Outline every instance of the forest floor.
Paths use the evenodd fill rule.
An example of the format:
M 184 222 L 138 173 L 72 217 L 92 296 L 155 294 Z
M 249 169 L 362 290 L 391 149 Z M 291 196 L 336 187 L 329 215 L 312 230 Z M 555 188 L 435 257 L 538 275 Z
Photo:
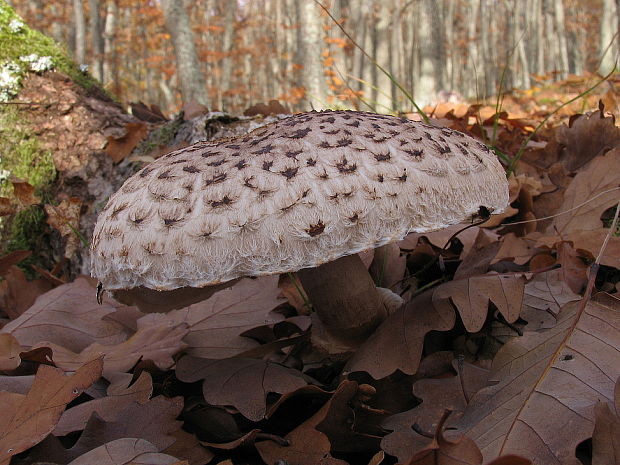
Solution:
M 240 118 L 186 106 L 185 116 L 169 120 L 155 108 L 137 105 L 130 116 L 104 95 L 85 91 L 61 74 L 50 72 L 28 78 L 17 100 L 37 104 L 16 108 L 18 129 L 38 139 L 37 153 L 51 154 L 57 177 L 43 188 L 12 176 L 0 204 L 1 214 L 14 220 L 7 254 L 0 259 L 0 464 L 204 464 L 208 463 L 313 465 L 320 464 L 606 464 L 619 463 L 620 439 L 620 237 L 611 228 L 620 196 L 620 131 L 613 116 L 619 112 L 618 80 L 609 79 L 586 96 L 554 113 L 560 104 L 580 94 L 597 80 L 596 76 L 574 77 L 552 86 L 541 77 L 539 87 L 506 94 L 500 107 L 447 102 L 426 109 L 433 123 L 466 132 L 494 147 L 507 165 L 531 136 L 510 177 L 510 208 L 486 223 L 462 230 L 466 224 L 431 233 L 411 234 L 386 248 L 379 264 L 370 252 L 363 257 L 371 270 L 381 268 L 380 284 L 405 298 L 405 305 L 389 316 L 349 359 L 314 351 L 310 340 L 311 316 L 290 276 L 245 279 L 199 303 L 166 313 L 148 314 L 104 296 L 101 306 L 96 301 L 96 281 L 85 275 L 92 226 L 107 197 L 140 167 L 168 151 L 202 139 L 245 133 L 275 116 Z

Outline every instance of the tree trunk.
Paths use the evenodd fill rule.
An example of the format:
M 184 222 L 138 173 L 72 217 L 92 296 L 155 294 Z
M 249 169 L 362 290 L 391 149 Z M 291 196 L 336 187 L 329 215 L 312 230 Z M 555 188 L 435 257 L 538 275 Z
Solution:
M 75 31 L 75 45 L 74 49 L 76 62 L 81 65 L 85 63 L 85 54 L 86 46 L 85 42 L 86 38 L 86 24 L 82 0 L 73 0 Z
M 209 106 L 209 99 L 204 75 L 201 71 L 193 35 L 188 15 L 185 9 L 185 2 L 173 0 L 163 0 L 162 4 L 165 18 L 166 28 L 171 36 L 175 52 L 178 78 L 184 103 L 194 101 Z
M 420 106 L 426 105 L 432 101 L 437 93 L 436 66 L 436 48 L 432 41 L 433 34 L 432 29 L 435 25 L 435 21 L 433 17 L 433 7 L 432 3 L 436 0 L 423 0 L 421 4 L 421 14 L 418 27 L 420 38 L 419 46 L 420 60 L 420 76 L 416 86 L 414 96 L 417 104 Z
M 600 36 L 599 51 L 600 63 L 599 72 L 604 75 L 610 72 L 613 68 L 615 64 L 615 58 L 617 54 L 617 43 L 614 36 L 618 24 L 615 0 L 603 0 L 601 16 L 600 17 Z
M 118 10 L 118 6 L 115 0 L 108 0 L 105 18 L 104 30 L 103 33 L 105 58 L 103 61 L 103 84 L 106 86 L 113 82 L 116 84 L 118 79 L 118 66 L 117 55 L 115 51 L 115 39 Z
M 89 0 L 90 13 L 89 26 L 92 46 L 91 73 L 95 78 L 101 82 L 103 82 L 103 67 L 104 45 L 104 40 L 102 32 L 100 12 L 100 4 L 99 0 Z
M 554 13 L 557 41 L 560 75 L 563 80 L 568 76 L 568 52 L 565 29 L 564 8 L 562 0 L 554 0 Z
M 326 107 L 326 97 L 327 93 L 325 77 L 323 73 L 323 66 L 321 58 L 321 54 L 323 46 L 323 37 L 321 20 L 319 12 L 319 7 L 312 1 L 298 2 L 296 4 L 299 24 L 298 45 L 299 53 L 297 63 L 303 66 L 300 78 L 300 83 L 305 89 L 305 96 L 311 108 L 316 109 L 320 109 Z

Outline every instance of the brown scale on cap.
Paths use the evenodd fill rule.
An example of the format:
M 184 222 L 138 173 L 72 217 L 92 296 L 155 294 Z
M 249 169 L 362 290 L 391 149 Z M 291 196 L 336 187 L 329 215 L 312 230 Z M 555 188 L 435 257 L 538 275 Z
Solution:
M 503 169 L 492 152 L 472 138 L 456 131 L 385 115 L 348 111 L 304 113 L 292 116 L 243 136 L 219 142 L 202 142 L 173 152 L 157 160 L 136 174 L 112 197 L 97 221 L 92 247 L 92 274 L 101 280 L 105 289 L 120 289 L 141 286 L 163 290 L 185 286 L 202 287 L 240 277 L 293 271 L 310 267 L 383 244 L 398 240 L 411 231 L 431 231 L 466 220 L 484 206 L 491 211 L 502 211 L 508 203 L 507 185 Z M 158 244 L 157 253 L 146 253 L 146 244 Z M 258 263 L 251 252 L 259 248 L 261 260 L 271 261 Z M 179 255 L 178 250 L 192 251 Z

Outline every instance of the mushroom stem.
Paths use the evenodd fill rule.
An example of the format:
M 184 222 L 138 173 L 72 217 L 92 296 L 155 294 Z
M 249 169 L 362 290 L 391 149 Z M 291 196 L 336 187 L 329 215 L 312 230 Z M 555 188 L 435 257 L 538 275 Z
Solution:
M 325 327 L 333 336 L 343 339 L 360 339 L 366 337 L 387 315 L 387 311 L 372 279 L 358 254 L 341 257 L 335 261 L 323 264 L 315 268 L 309 268 L 298 271 L 299 278 L 318 316 Z

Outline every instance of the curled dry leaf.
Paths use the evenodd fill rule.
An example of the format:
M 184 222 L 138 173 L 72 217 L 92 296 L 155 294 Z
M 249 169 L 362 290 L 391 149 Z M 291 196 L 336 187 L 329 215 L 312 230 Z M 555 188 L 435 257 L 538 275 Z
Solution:
M 17 211 L 16 210 L 12 203 L 10 199 L 6 197 L 0 197 L 0 217 L 4 216 L 8 216 L 13 214 Z
M 527 331 L 533 331 L 551 328 L 557 323 L 557 316 L 561 308 L 568 303 L 579 300 L 581 297 L 571 291 L 566 282 L 562 279 L 562 275 L 560 269 L 556 269 L 547 272 L 534 274 L 532 278 L 525 286 L 523 301 L 520 317 L 528 322 Z
M 166 314 L 151 313 L 138 320 L 138 328 L 148 325 L 165 322 L 173 324 L 186 324 L 190 331 L 184 339 L 188 346 L 187 353 L 197 357 L 218 359 L 234 356 L 258 345 L 254 340 L 240 336 L 243 332 L 261 325 L 270 324 L 283 320 L 282 316 L 270 311 L 285 301 L 280 295 L 277 276 L 268 276 L 255 279 L 243 279 L 231 287 L 217 292 L 208 299 L 185 308 L 171 311 Z
M 71 283 L 60 286 L 40 296 L 32 306 L 20 316 L 2 328 L 0 333 L 11 333 L 23 347 L 27 349 L 42 341 L 48 341 L 59 345 L 69 350 L 79 352 L 95 342 L 102 344 L 116 344 L 125 340 L 127 336 L 119 324 L 104 320 L 105 316 L 115 311 L 119 305 L 110 299 L 104 299 L 103 304 L 98 306 L 95 297 L 95 290 L 87 279 L 80 277 Z
M 596 299 L 580 307 L 581 301 L 567 304 L 560 312 L 556 326 L 544 332 L 528 332 L 504 345 L 494 358 L 491 379 L 499 381 L 497 385 L 483 389 L 477 393 L 461 418 L 453 425 L 458 433 L 465 433 L 478 444 L 486 460 L 510 453 L 526 456 L 538 464 L 579 464 L 574 452 L 577 445 L 591 436 L 594 424 L 594 406 L 599 400 L 613 405 L 615 383 L 620 373 L 620 300 L 606 294 L 599 294 Z M 558 425 L 571 425 L 565 428 L 558 428 Z
M 70 462 L 69 465 L 91 465 L 96 463 L 98 465 L 173 465 L 179 463 L 178 459 L 169 455 L 160 453 L 154 445 L 144 439 L 130 438 L 124 438 L 115 440 L 100 446 L 90 451 Z
M 176 371 L 177 378 L 185 382 L 193 382 L 203 379 L 203 394 L 207 402 L 213 405 L 228 406 L 234 406 L 242 415 L 253 421 L 259 421 L 264 418 L 267 410 L 266 398 L 269 393 L 285 394 L 295 390 L 307 384 L 299 371 L 273 363 L 261 360 L 237 358 L 218 360 L 208 360 L 185 355 L 177 364 Z
M 148 133 L 148 128 L 147 124 L 140 122 L 130 122 L 125 125 L 126 135 L 116 138 L 108 135 L 108 142 L 105 151 L 116 164 L 121 161 L 131 153 L 138 143 L 146 137 Z
M 32 205 L 36 205 L 40 203 L 40 199 L 36 196 L 34 187 L 30 184 L 24 180 L 13 177 L 11 177 L 10 181 L 13 186 L 13 191 L 14 195 L 20 203 L 22 207 L 27 207 Z
M 557 139 L 565 147 L 562 162 L 568 171 L 573 171 L 581 167 L 595 157 L 602 154 L 611 148 L 620 145 L 620 130 L 615 124 L 615 117 L 604 117 L 604 110 L 600 109 L 589 114 L 582 115 L 571 120 L 569 126 L 563 125 L 557 129 Z
M 330 453 L 331 445 L 327 436 L 316 429 L 317 425 L 323 421 L 332 407 L 332 397 L 318 412 L 285 436 L 288 445 L 281 445 L 271 441 L 258 442 L 255 445 L 265 463 L 275 463 L 280 460 L 299 465 L 348 465 L 345 461 L 334 458 Z M 345 391 L 350 392 L 352 387 L 357 390 L 357 382 L 345 380 L 339 386 L 334 394 Z
M 102 364 L 102 359 L 96 359 L 79 368 L 73 375 L 66 376 L 62 370 L 46 365 L 41 365 L 38 370 L 33 384 L 27 395 L 4 392 L 0 392 L 0 403 L 2 414 L 0 418 L 0 463 L 7 463 L 10 457 L 28 449 L 42 440 L 53 430 L 67 404 L 78 396 L 101 376 Z
M 495 238 L 490 237 L 484 229 L 480 229 L 475 241 L 468 253 L 463 258 L 454 275 L 454 280 L 485 274 L 489 269 L 490 264 L 500 248 L 502 243 Z
M 95 412 L 105 421 L 113 421 L 123 409 L 133 402 L 141 404 L 148 401 L 153 389 L 152 378 L 145 370 L 136 381 L 130 385 L 133 375 L 128 373 L 118 373 L 114 376 L 114 380 L 107 389 L 107 396 L 80 404 L 65 411 L 53 431 L 55 436 L 63 436 L 74 431 L 79 431 L 84 429 L 90 416 Z
M 592 231 L 574 231 L 568 234 L 563 234 L 561 238 L 572 243 L 574 248 L 586 250 L 596 256 L 598 253 L 605 239 L 610 233 L 610 229 L 600 228 Z M 620 268 L 620 237 L 612 235 L 609 239 L 605 251 L 601 258 L 601 264 L 616 268 Z M 545 236 L 538 238 L 537 244 L 552 247 L 558 240 L 558 236 Z

